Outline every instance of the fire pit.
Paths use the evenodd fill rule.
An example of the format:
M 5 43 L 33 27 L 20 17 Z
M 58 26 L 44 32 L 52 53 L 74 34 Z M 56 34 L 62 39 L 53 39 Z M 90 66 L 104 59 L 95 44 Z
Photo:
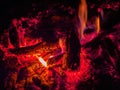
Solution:
M 3 7 L 3 11 L 0 15 L 0 77 L 0 90 L 100 90 L 104 89 L 119 90 L 120 88 L 119 84 L 120 82 L 120 47 L 120 21 L 119 17 L 120 13 L 120 2 L 117 0 L 116 1 L 108 0 L 103 1 L 97 0 L 81 0 L 61 1 L 55 0 L 51 1 L 47 0 L 42 1 L 36 0 L 34 1 L 24 2 L 20 1 L 16 2 L 10 2 L 7 6 L 7 2 L 2 2 Z

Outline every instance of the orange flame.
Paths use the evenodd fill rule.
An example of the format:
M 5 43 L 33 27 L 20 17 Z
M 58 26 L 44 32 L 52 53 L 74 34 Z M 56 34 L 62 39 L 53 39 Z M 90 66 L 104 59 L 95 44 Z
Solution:
M 96 18 L 95 24 L 97 33 L 101 32 L 100 31 L 100 17 L 98 15 Z
M 47 67 L 47 63 L 43 58 L 39 57 L 39 61 L 41 62 L 43 66 Z
M 79 6 L 78 13 L 78 17 L 80 21 L 81 26 L 80 24 L 78 30 L 79 38 L 84 38 L 84 37 L 83 33 L 86 26 L 87 20 L 87 7 L 86 0 L 81 0 L 81 2 Z

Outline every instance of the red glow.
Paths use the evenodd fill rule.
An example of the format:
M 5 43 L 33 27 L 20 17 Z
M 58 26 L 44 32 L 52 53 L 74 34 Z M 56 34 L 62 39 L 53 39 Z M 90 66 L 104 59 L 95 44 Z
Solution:
M 34 13 L 29 13 L 25 16 L 18 17 L 12 19 L 10 24 L 8 28 L 4 29 L 3 33 L 0 32 L 0 69 L 0 84 L 0 90 L 13 90 L 11 89 L 20 90 L 28 89 L 37 90 L 86 90 L 86 88 L 92 90 L 96 90 L 97 84 L 103 82 L 106 77 L 103 79 L 104 75 L 108 75 L 109 80 L 109 76 L 115 79 L 115 85 L 118 78 L 120 81 L 119 68 L 119 54 L 120 48 L 119 37 L 119 33 L 120 24 L 113 26 L 109 28 L 109 24 L 111 25 L 117 22 L 118 23 L 116 19 L 112 21 L 112 24 L 108 21 L 112 19 L 110 16 L 116 12 L 120 3 L 117 2 L 114 6 L 112 3 L 103 3 L 102 5 L 94 3 L 89 6 L 92 1 L 90 2 L 86 0 L 82 0 L 79 4 L 77 9 L 73 6 L 64 3 L 60 4 L 60 2 L 53 4 L 53 8 L 51 4 L 47 4 L 48 6 L 41 5 L 41 1 L 39 5 L 32 3 Z M 103 83 L 106 85 L 110 81 Z M 2 84 L 5 89 L 1 89 Z M 45 7 L 45 10 L 39 7 Z M 117 15 L 115 13 L 115 18 Z M 111 83 L 112 81 L 110 77 Z

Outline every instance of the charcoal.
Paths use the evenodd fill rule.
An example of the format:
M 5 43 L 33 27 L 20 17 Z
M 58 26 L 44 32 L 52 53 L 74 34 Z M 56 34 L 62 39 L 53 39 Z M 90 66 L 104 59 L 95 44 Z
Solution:
M 0 77 L 0 81 L 1 85 L 0 83 L 0 88 L 4 89 L 3 84 L 4 86 L 3 81 L 4 83 L 4 79 L 6 76 L 6 72 L 2 72 L 5 71 L 4 65 L 5 65 L 3 60 L 4 54 L 4 53 L 0 48 L 0 74 L 1 72 Z
M 92 90 L 93 88 L 93 81 L 91 80 L 86 80 L 88 81 L 79 82 L 77 86 L 76 85 L 76 90 Z
M 7 48 L 8 46 L 8 35 L 4 33 L 4 34 L 1 35 L 1 39 L 0 42 L 3 46 Z
M 33 77 L 32 79 L 35 85 L 40 87 L 41 86 L 41 82 L 37 77 Z
M 0 60 L 1 62 L 4 56 L 4 52 L 0 49 Z
M 19 66 L 18 60 L 17 57 L 14 56 L 6 57 L 5 61 L 3 61 L 3 65 L 5 65 L 3 68 L 5 69 L 5 71 L 8 74 L 9 72 L 17 72 L 18 71 L 18 66 Z M 7 65 L 7 66 L 6 66 Z
M 116 46 L 115 45 L 112 41 L 112 40 L 108 38 L 103 38 L 105 39 L 101 41 L 103 42 L 100 44 L 102 44 L 102 48 L 108 52 L 110 56 L 114 57 L 116 55 L 115 50 L 119 50 L 115 47 L 118 47 Z
M 69 68 L 73 70 L 77 69 L 79 67 L 80 63 L 80 55 L 79 57 L 80 50 L 80 46 L 78 38 L 76 34 L 72 29 L 70 33 L 69 35 L 70 35 L 67 40 L 68 56 L 68 60 L 67 63 Z
M 15 28 L 11 28 L 11 30 L 9 32 L 10 40 L 11 44 L 15 45 L 13 46 L 17 48 L 19 47 L 18 34 Z
M 21 68 L 19 72 L 17 82 L 20 82 L 20 80 L 23 80 L 27 78 L 27 72 L 26 68 Z
M 27 28 L 28 26 L 27 21 L 23 21 L 25 22 L 22 22 L 22 26 L 23 28 Z

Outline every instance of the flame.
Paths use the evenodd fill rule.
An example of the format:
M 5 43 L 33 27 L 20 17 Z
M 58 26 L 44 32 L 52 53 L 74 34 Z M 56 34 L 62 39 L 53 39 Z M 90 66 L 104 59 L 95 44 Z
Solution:
M 97 33 L 101 32 L 100 31 L 100 17 L 98 15 L 96 18 L 95 24 Z
M 65 46 L 66 42 L 66 38 L 64 37 L 63 37 L 59 39 L 59 45 L 63 53 L 64 52 L 66 51 L 66 44 Z
M 47 63 L 43 58 L 39 57 L 39 61 L 41 62 L 43 66 L 47 67 Z
M 78 29 L 79 39 L 81 38 L 85 38 L 84 37 L 83 33 L 86 26 L 87 20 L 87 7 L 86 0 L 81 0 L 81 2 L 79 6 L 78 13 L 78 17 L 80 21 L 81 26 L 80 24 Z

